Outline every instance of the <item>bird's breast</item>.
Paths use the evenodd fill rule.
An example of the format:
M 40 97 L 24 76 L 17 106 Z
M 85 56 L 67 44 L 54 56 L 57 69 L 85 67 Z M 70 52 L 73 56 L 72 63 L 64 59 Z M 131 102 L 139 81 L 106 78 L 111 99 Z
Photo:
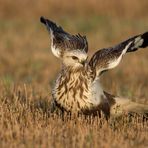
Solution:
M 95 108 L 93 107 L 98 106 L 101 101 L 102 94 L 103 96 L 103 91 L 98 80 L 92 82 L 90 78 L 83 74 L 73 74 L 69 76 L 64 75 L 59 77 L 56 82 L 56 84 L 53 90 L 53 94 L 54 98 L 58 104 L 64 108 L 65 110 L 74 112 L 78 112 L 82 110 L 88 110 L 91 108 Z

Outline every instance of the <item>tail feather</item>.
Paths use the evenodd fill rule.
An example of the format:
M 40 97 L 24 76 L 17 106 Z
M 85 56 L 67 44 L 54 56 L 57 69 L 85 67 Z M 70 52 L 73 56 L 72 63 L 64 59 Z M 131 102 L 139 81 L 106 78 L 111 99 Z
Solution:
M 148 105 L 137 103 L 132 101 L 128 99 L 121 98 L 115 97 L 117 98 L 114 98 L 116 103 L 111 107 L 111 115 L 115 116 L 119 116 L 128 113 L 126 114 L 131 113 L 146 114 L 148 114 Z

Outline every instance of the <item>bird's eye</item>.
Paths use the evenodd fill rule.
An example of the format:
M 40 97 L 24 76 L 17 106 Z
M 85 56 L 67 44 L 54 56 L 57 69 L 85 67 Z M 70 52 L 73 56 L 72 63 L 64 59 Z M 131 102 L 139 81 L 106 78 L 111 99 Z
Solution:
M 77 60 L 79 59 L 75 56 L 72 56 L 72 59 Z

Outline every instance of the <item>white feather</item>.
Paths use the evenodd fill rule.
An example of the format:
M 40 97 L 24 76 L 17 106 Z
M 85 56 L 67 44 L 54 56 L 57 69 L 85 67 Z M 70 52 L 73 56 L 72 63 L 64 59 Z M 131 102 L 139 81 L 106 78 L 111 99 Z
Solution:
M 61 54 L 60 51 L 60 49 L 58 48 L 54 48 L 56 47 L 52 45 L 51 48 L 52 52 L 55 56 L 59 58 Z
M 135 40 L 134 45 L 135 43 L 134 48 L 137 48 L 142 45 L 144 40 L 140 37 L 137 37 Z
M 59 48 L 55 48 L 57 47 L 53 45 L 53 39 L 54 37 L 53 32 L 50 28 L 51 40 L 51 50 L 54 55 L 58 58 L 60 57 L 61 53 L 60 54 L 60 49 Z
M 130 42 L 125 48 L 122 52 L 120 56 L 116 59 L 110 62 L 108 68 L 106 69 L 111 69 L 117 66 L 121 60 L 123 55 L 127 52 L 128 49 L 132 42 Z
M 102 87 L 99 81 L 99 79 L 97 79 L 92 83 L 91 88 L 91 90 L 90 95 L 91 93 L 90 98 L 90 100 L 89 101 L 95 105 L 97 105 L 95 106 L 99 105 L 103 98 L 102 96 L 104 95 Z

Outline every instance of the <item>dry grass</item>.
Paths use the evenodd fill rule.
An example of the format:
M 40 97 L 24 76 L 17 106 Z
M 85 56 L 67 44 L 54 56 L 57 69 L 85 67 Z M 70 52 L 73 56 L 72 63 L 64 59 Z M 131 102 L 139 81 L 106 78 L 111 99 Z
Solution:
M 2 85 L 3 90 L 1 91 L 0 98 L 0 127 L 1 131 L 0 136 L 0 147 L 93 147 L 95 148 L 100 147 L 118 147 L 122 145 L 122 147 L 146 147 L 148 140 L 147 131 L 148 133 L 148 128 L 147 121 L 143 121 L 142 117 L 135 116 L 131 119 L 128 117 L 124 117 L 119 120 L 115 121 L 109 121 L 108 123 L 103 119 L 96 118 L 92 117 L 82 117 L 75 119 L 70 119 L 66 115 L 64 118 L 64 122 L 58 115 L 49 116 L 48 112 L 49 102 L 48 97 L 44 97 L 39 94 L 28 85 L 18 86 L 11 86 L 11 88 L 7 88 Z
M 148 18 L 147 8 L 148 4 L 147 0 L 123 0 L 113 0 L 112 2 L 101 0 L 77 0 L 73 3 L 66 0 L 61 1 L 57 0 L 41 0 L 31 1 L 27 0 L 23 1 L 16 0 L 16 1 L 5 0 L 0 2 L 0 87 L 0 147 L 122 147 L 148 147 L 148 121 L 143 121 L 142 117 L 134 116 L 131 120 L 128 116 L 116 121 L 110 121 L 107 123 L 104 119 L 79 117 L 81 118 L 71 120 L 66 116 L 64 121 L 56 115 L 50 117 L 48 113 L 50 98 L 51 87 L 58 72 L 60 67 L 60 63 L 51 53 L 49 49 L 49 37 L 43 26 L 39 22 L 39 18 L 42 14 L 55 20 L 70 32 L 75 33 L 79 32 L 88 36 L 90 52 L 91 56 L 95 50 L 103 47 L 107 47 L 117 43 L 125 39 L 130 36 L 143 32 L 147 30 Z M 105 74 L 102 78 L 104 86 L 109 92 L 131 98 L 135 101 L 148 104 L 148 71 L 147 67 L 148 63 L 148 52 L 146 48 L 135 53 L 128 54 L 117 68 Z

